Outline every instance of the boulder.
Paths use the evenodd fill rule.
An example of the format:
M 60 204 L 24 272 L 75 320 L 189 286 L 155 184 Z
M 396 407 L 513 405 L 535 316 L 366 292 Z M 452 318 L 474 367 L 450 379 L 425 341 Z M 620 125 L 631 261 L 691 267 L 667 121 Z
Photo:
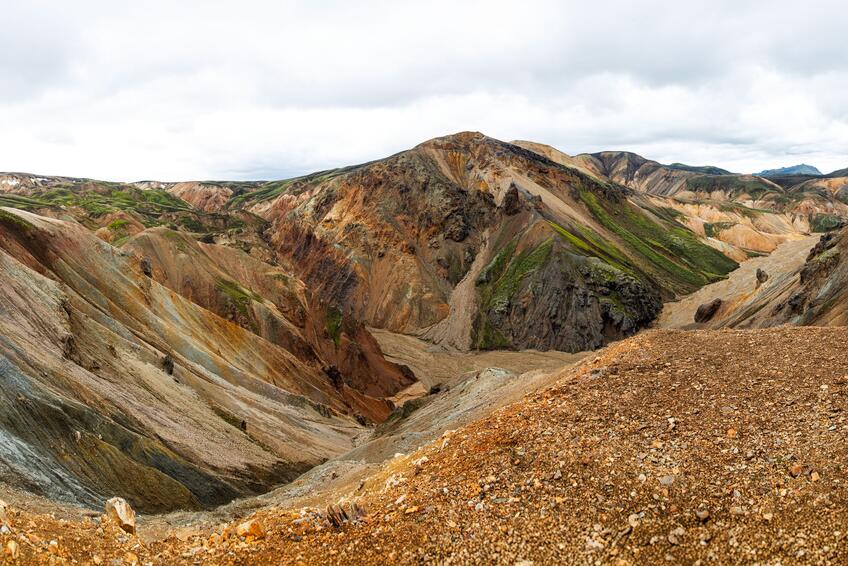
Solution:
M 760 268 L 758 268 L 756 272 L 756 282 L 757 280 L 756 287 L 758 288 L 770 278 L 767 272 Z
M 694 321 L 697 323 L 703 323 L 711 320 L 722 305 L 722 299 L 717 298 L 710 302 L 702 304 L 698 307 L 694 316 Z
M 105 512 L 108 519 L 114 522 L 123 530 L 131 534 L 135 533 L 136 520 L 134 511 L 131 507 L 123 498 L 117 497 L 113 497 L 106 502 L 105 507 Z

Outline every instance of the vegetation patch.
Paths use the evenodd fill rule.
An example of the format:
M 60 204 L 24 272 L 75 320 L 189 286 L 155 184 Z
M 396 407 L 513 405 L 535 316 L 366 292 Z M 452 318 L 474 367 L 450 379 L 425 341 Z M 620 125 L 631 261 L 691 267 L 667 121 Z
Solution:
M 722 231 L 726 230 L 736 225 L 732 222 L 718 222 L 716 223 L 705 223 L 704 226 L 705 236 L 712 238 L 718 238 Z
M 516 256 L 512 255 L 506 264 L 506 255 L 500 255 L 496 257 L 498 273 L 493 273 L 489 284 L 483 287 L 481 291 L 483 306 L 499 314 L 506 313 L 513 297 L 517 292 L 523 279 L 545 264 L 550 254 L 553 244 L 553 240 L 549 239 L 532 250 L 524 250 Z M 514 254 L 517 242 L 513 242 L 504 251 L 512 250 L 510 254 Z
M 754 199 L 761 199 L 764 195 L 773 193 L 780 194 L 784 194 L 780 189 L 769 183 L 761 179 L 754 177 L 748 177 L 729 175 L 723 175 L 721 176 L 701 176 L 690 178 L 687 182 L 689 189 L 696 192 L 709 192 L 724 191 L 734 195 L 746 194 L 750 196 Z
M 837 216 L 826 214 L 814 214 L 810 220 L 810 230 L 813 232 L 826 232 L 831 231 L 840 227 L 843 225 L 843 220 Z
M 334 307 L 333 307 L 328 310 L 325 319 L 325 327 L 327 332 L 337 347 L 339 346 L 342 330 L 343 315 L 341 311 Z
M 10 228 L 19 230 L 24 233 L 27 233 L 36 228 L 33 224 L 17 215 L 0 209 L 0 223 Z
M 263 298 L 257 294 L 243 287 L 236 282 L 224 279 L 219 279 L 216 285 L 219 291 L 223 293 L 234 307 L 238 310 L 240 314 L 246 318 L 249 318 L 249 307 L 253 301 L 259 302 L 263 302 Z
M 737 263 L 718 251 L 700 242 L 692 232 L 678 222 L 669 222 L 665 227 L 651 220 L 626 200 L 615 202 L 600 201 L 594 192 L 582 187 L 578 194 L 591 213 L 609 230 L 622 239 L 625 244 L 646 262 L 646 266 L 663 278 L 673 291 L 688 291 L 720 278 L 738 267 Z

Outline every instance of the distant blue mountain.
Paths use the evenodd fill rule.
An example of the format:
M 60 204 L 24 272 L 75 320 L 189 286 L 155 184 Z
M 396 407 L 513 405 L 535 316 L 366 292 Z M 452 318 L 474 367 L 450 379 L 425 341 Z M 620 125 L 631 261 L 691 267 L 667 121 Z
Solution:
M 791 175 L 808 175 L 821 176 L 822 174 L 816 167 L 805 164 L 800 164 L 798 165 L 775 169 L 766 170 L 756 174 L 757 176 L 764 177 L 771 177 Z

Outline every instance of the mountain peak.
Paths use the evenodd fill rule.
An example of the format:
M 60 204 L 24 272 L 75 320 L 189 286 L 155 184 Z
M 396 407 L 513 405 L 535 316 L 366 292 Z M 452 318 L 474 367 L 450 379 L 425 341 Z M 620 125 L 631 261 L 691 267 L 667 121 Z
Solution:
M 766 177 L 784 175 L 810 175 L 821 176 L 822 174 L 816 167 L 806 164 L 799 164 L 797 165 L 774 169 L 765 170 L 755 174 L 761 177 Z

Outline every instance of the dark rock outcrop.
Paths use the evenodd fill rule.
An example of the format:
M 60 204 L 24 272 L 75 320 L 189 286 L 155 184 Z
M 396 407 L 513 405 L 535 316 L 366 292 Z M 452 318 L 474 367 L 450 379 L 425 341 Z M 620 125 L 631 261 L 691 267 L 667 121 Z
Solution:
M 717 298 L 712 301 L 699 306 L 694 316 L 694 321 L 697 323 L 703 323 L 712 319 L 720 308 L 723 303 L 721 299 Z

